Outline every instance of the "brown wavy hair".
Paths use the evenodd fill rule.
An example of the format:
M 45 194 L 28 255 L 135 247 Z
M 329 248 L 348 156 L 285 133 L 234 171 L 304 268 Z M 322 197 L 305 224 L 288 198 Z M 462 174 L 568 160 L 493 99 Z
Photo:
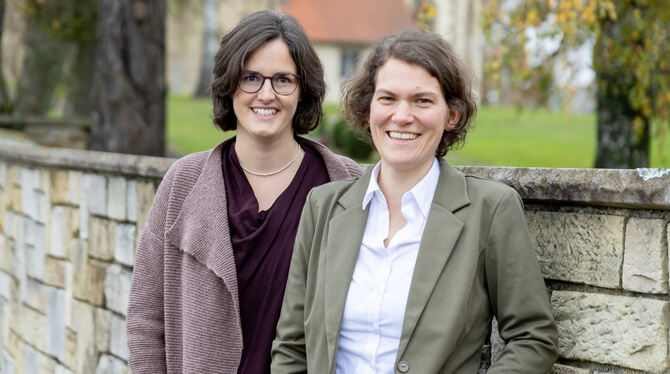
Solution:
M 301 96 L 292 123 L 295 134 L 304 134 L 316 128 L 323 115 L 322 103 L 325 95 L 325 83 L 322 65 L 304 30 L 292 16 L 269 10 L 262 10 L 245 17 L 229 32 L 221 40 L 219 49 L 215 57 L 214 75 L 211 87 L 211 95 L 213 103 L 213 123 L 224 131 L 236 129 L 237 121 L 233 108 L 232 98 L 237 89 L 247 59 L 260 47 L 273 40 L 280 39 L 286 43 L 297 68 Z
M 395 58 L 421 67 L 438 80 L 449 109 L 457 111 L 460 115 L 459 119 L 452 130 L 445 130 L 436 151 L 436 156 L 442 157 L 451 149 L 463 143 L 477 111 L 476 99 L 473 92 L 471 75 L 448 42 L 438 35 L 418 28 L 407 28 L 385 37 L 374 45 L 367 58 L 350 79 L 345 82 L 341 90 L 341 102 L 344 116 L 355 131 L 370 141 L 370 131 L 369 118 L 371 101 L 375 91 L 377 72 L 388 59 Z

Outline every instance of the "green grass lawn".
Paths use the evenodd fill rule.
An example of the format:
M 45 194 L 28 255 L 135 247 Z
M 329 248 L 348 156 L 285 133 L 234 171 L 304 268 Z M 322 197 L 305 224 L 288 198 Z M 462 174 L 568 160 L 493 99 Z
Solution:
M 593 166 L 596 148 L 596 119 L 593 114 L 575 115 L 541 109 L 525 109 L 520 111 L 514 108 L 482 107 L 479 111 L 473 127 L 469 133 L 464 148 L 449 153 L 446 158 L 454 165 L 482 165 L 534 167 L 587 168 Z M 178 154 L 185 154 L 208 149 L 224 139 L 234 135 L 234 131 L 223 133 L 212 125 L 211 103 L 209 98 L 201 99 L 171 95 L 168 100 L 168 143 L 171 151 Z M 661 167 L 670 168 L 670 134 L 665 137 L 662 145 L 657 141 L 652 145 L 651 160 L 651 167 Z M 337 111 L 336 106 L 330 105 L 325 109 L 329 112 Z

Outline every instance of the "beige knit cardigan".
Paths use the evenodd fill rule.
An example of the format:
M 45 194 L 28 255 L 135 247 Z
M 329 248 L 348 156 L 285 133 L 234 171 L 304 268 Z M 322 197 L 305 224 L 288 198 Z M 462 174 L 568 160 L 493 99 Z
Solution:
M 132 373 L 237 373 L 242 351 L 242 333 L 240 321 L 236 271 L 228 225 L 226 196 L 221 164 L 221 151 L 225 141 L 209 151 L 192 154 L 178 160 L 168 170 L 157 192 L 139 242 L 131 285 L 127 321 L 127 338 L 129 349 L 129 363 Z M 331 181 L 360 176 L 362 170 L 353 160 L 334 154 L 321 144 L 306 140 L 321 154 Z

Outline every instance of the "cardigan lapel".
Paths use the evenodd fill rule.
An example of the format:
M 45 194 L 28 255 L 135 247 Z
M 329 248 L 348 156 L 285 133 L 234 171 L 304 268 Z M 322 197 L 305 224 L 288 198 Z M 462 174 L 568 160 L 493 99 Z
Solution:
M 236 269 L 228 224 L 227 201 L 221 162 L 221 154 L 224 143 L 235 140 L 229 139 L 209 151 L 199 176 L 192 189 L 185 199 L 175 223 L 166 231 L 166 241 L 192 256 L 221 278 L 231 293 L 236 311 L 239 316 L 239 305 Z M 190 169 L 183 172 L 195 172 Z
M 334 371 L 334 362 L 337 344 L 346 298 L 357 260 L 368 216 L 369 206 L 363 211 L 362 206 L 362 199 L 367 189 L 373 168 L 369 168 L 367 172 L 352 185 L 350 189 L 341 196 L 338 202 L 344 211 L 334 216 L 330 221 L 327 236 L 327 243 L 325 253 L 325 285 L 324 295 L 327 305 L 325 309 L 325 327 L 328 350 L 329 373 Z
M 420 245 L 419 252 L 415 266 L 407 303 L 397 357 L 401 357 L 405 350 L 419 319 L 450 256 L 463 228 L 463 224 L 453 213 L 469 203 L 464 176 L 445 161 L 440 159 L 441 172 Z M 452 310 L 446 310 L 444 317 L 444 321 L 457 320 L 456 316 L 451 316 Z
M 228 222 L 227 199 L 221 161 L 222 149 L 227 143 L 236 141 L 234 137 L 221 143 L 208 152 L 200 173 L 191 191 L 185 199 L 180 212 L 174 223 L 166 232 L 166 240 L 171 244 L 192 256 L 222 279 L 232 295 L 236 311 L 239 316 L 239 300 L 236 268 Z M 336 180 L 354 177 L 342 160 L 322 145 L 304 138 L 300 138 L 315 148 L 321 155 L 331 180 Z M 195 173 L 199 171 L 191 169 L 183 171 L 187 173 Z

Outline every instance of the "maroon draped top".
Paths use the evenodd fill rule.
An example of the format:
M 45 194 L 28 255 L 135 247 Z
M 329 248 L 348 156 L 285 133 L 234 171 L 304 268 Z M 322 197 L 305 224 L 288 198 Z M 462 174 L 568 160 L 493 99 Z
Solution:
M 232 142 L 222 150 L 222 166 L 228 205 L 229 226 L 237 272 L 240 308 L 243 338 L 243 352 L 238 373 L 245 374 L 270 373 L 271 346 L 274 339 L 284 293 L 295 238 L 302 209 L 308 193 L 313 187 L 329 182 L 326 166 L 318 152 L 305 143 L 297 139 L 306 153 L 294 178 L 269 209 L 259 212 L 256 198 L 239 162 Z

